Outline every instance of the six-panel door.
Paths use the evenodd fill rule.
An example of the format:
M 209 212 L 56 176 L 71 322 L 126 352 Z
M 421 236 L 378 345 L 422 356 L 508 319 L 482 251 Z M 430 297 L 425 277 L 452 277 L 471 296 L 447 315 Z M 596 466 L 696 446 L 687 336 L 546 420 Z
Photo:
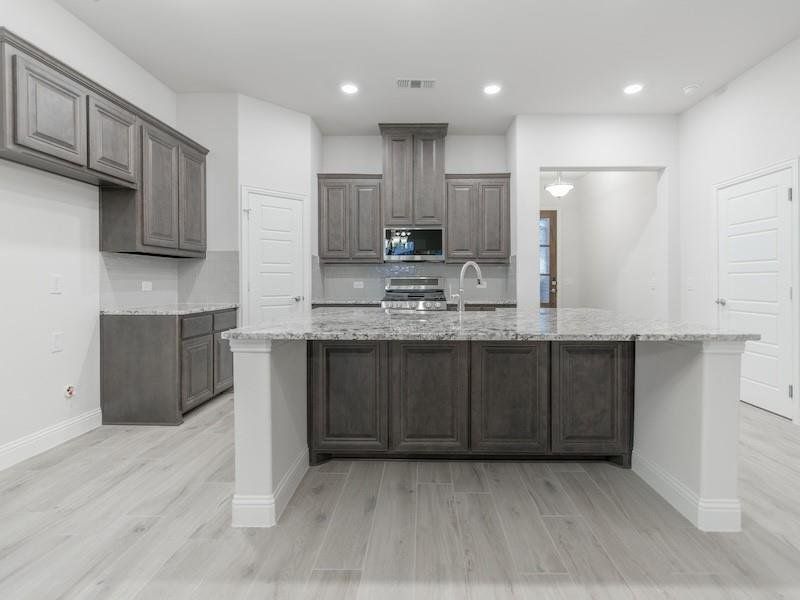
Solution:
M 184 413 L 213 397 L 213 336 L 210 334 L 182 341 L 181 376 L 181 405 Z
M 87 164 L 86 90 L 79 84 L 36 60 L 18 54 L 13 56 L 14 90 L 14 140 L 16 144 L 82 166 Z
M 143 206 L 142 243 L 146 245 L 173 248 L 179 248 L 179 142 L 171 136 L 145 124 L 142 128 L 143 181 L 141 193 Z
M 136 116 L 104 99 L 92 96 L 89 99 L 88 121 L 89 135 L 89 153 L 88 166 L 95 171 L 134 183 L 138 180 L 138 158 L 141 138 L 139 134 Z
M 468 449 L 468 433 L 469 367 L 468 342 L 421 342 L 399 341 L 390 343 L 390 387 L 392 414 L 392 449 L 399 452 L 434 453 L 443 451 L 464 450 Z
M 180 249 L 202 252 L 206 250 L 206 173 L 205 156 L 182 145 L 179 149 L 179 244 Z
M 477 451 L 491 453 L 546 453 L 549 448 L 549 342 L 471 342 L 471 449 Z
M 385 343 L 368 341 L 326 341 L 312 343 L 312 377 L 311 388 L 313 444 L 316 450 L 385 450 L 388 446 L 387 360 Z
M 628 453 L 632 447 L 631 426 L 633 399 L 633 342 L 553 342 L 551 361 L 552 393 L 552 422 L 551 441 L 553 454 L 604 454 L 611 455 Z

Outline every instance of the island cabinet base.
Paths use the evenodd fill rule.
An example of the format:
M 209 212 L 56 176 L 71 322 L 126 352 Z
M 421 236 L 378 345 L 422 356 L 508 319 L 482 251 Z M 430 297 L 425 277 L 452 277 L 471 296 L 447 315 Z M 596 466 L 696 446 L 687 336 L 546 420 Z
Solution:
M 314 341 L 308 343 L 309 388 L 308 393 L 309 458 L 312 465 L 334 458 L 413 459 L 522 459 L 575 460 L 608 459 L 624 467 L 631 467 L 633 408 L 634 343 L 613 341 L 569 342 L 363 341 Z

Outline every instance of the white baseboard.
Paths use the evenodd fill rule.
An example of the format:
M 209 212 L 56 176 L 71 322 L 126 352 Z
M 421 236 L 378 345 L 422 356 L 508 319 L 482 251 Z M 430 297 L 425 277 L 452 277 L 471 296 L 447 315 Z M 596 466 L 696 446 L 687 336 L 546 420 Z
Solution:
M 308 469 L 308 449 L 304 448 L 292 464 L 288 471 L 276 486 L 273 494 L 257 495 L 245 495 L 235 494 L 232 500 L 232 527 L 257 527 L 264 528 L 273 527 L 288 504 Z
M 101 409 L 98 408 L 60 422 L 0 446 L 0 470 L 5 469 L 99 427 L 102 423 Z
M 741 531 L 741 505 L 738 499 L 703 499 L 682 482 L 677 479 L 660 466 L 646 458 L 634 450 L 632 454 L 632 470 L 678 511 L 700 530 L 711 532 L 736 532 Z

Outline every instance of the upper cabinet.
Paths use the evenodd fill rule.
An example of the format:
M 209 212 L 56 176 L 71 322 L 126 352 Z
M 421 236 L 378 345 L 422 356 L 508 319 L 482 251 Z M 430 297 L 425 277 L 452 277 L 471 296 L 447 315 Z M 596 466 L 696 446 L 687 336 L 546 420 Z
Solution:
M 0 26 L 0 157 L 101 187 L 101 250 L 183 257 L 204 257 L 206 244 L 206 195 L 205 148 Z
M 320 174 L 319 179 L 319 259 L 324 262 L 378 262 L 382 260 L 381 190 L 381 177 L 360 175 L 328 175 Z
M 510 176 L 506 174 L 490 174 L 488 175 L 447 175 L 447 261 L 454 262 L 469 260 L 478 260 L 484 262 L 508 262 L 510 255 L 510 211 L 509 190 Z
M 425 226 L 440 226 L 444 224 L 445 206 L 444 153 L 447 124 L 381 124 L 380 128 L 383 138 L 384 196 L 384 225 Z

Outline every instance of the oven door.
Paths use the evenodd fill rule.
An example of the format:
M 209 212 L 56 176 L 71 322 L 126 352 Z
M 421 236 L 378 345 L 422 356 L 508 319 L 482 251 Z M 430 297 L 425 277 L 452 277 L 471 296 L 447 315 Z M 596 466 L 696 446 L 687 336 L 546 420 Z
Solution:
M 443 262 L 445 258 L 443 244 L 443 229 L 386 228 L 384 240 L 384 262 Z

